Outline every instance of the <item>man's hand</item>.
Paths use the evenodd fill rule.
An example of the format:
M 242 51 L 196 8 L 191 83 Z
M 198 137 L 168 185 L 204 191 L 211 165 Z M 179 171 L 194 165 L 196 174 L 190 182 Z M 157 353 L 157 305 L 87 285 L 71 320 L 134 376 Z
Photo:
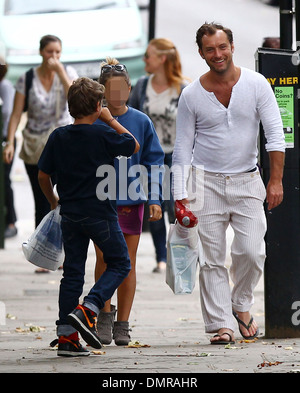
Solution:
M 268 210 L 270 210 L 280 205 L 283 200 L 283 187 L 281 182 L 273 182 L 270 180 L 268 184 L 266 189 L 267 193 L 267 198 L 266 198 L 268 205 Z
M 184 205 L 188 205 L 189 203 L 189 202 L 188 198 L 185 198 L 181 200 L 178 200 L 178 202 L 182 203 Z
M 266 188 L 267 195 L 268 211 L 278 206 L 282 202 L 283 198 L 283 187 L 282 182 L 285 156 L 283 152 L 276 151 L 269 152 L 270 166 L 270 178 L 268 184 Z

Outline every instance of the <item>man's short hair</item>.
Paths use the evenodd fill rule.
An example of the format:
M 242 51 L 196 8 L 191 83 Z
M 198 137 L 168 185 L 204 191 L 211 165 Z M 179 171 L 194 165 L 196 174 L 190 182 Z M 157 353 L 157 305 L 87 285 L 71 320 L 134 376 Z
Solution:
M 220 24 L 212 22 L 213 23 L 208 23 L 206 22 L 199 28 L 196 34 L 196 42 L 198 46 L 199 49 L 202 50 L 202 39 L 204 35 L 208 35 L 208 36 L 216 34 L 217 31 L 220 30 L 224 31 L 226 34 L 231 45 L 233 42 L 233 35 L 232 31 L 228 28 L 227 28 Z
M 74 81 L 72 85 L 70 86 L 68 94 L 68 101 L 69 111 L 72 117 L 76 119 L 91 115 L 97 110 L 97 104 L 102 102 L 105 90 L 104 86 L 93 80 L 85 77 L 81 77 Z

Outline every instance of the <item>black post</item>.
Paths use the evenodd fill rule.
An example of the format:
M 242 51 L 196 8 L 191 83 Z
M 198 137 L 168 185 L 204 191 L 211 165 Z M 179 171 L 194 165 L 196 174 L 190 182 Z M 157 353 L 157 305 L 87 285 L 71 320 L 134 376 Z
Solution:
M 4 221 L 4 191 L 4 174 L 2 154 L 2 145 L 3 139 L 2 130 L 3 126 L 2 117 L 2 103 L 1 101 L 0 103 L 0 150 L 1 154 L 0 159 L 0 249 L 4 249 L 4 232 L 5 228 Z
M 156 8 L 156 0 L 149 0 L 149 28 L 148 39 L 149 41 L 155 37 L 155 26 Z
M 299 76 L 298 53 L 291 49 L 292 25 L 293 11 L 291 1 L 280 1 L 280 7 L 281 15 L 282 49 L 258 48 L 258 71 L 266 77 L 271 84 L 281 112 L 286 144 L 285 166 L 283 179 L 284 199 L 281 205 L 271 211 L 266 210 L 268 227 L 265 239 L 267 256 L 265 267 L 265 338 L 283 338 L 300 337 L 300 208 L 300 151 L 299 118 Z M 269 157 L 265 150 L 265 139 L 262 131 L 261 136 L 261 150 L 260 159 L 263 179 L 266 185 L 270 177 L 270 168 Z
M 293 21 L 293 1 L 291 0 L 280 0 L 280 47 L 283 49 L 292 49 L 293 37 L 293 31 L 292 27 Z
M 281 110 L 286 143 L 286 152 L 283 182 L 284 194 L 283 203 L 271 211 L 266 210 L 267 226 L 267 232 L 265 237 L 266 245 L 266 260 L 264 273 L 265 317 L 265 338 L 283 338 L 300 337 L 300 320 L 298 315 L 300 306 L 300 202 L 299 194 L 300 188 L 299 176 L 300 170 L 298 115 L 298 101 L 297 97 L 298 83 L 298 67 L 292 63 L 294 51 L 264 48 L 258 48 L 258 54 L 259 66 L 258 71 L 267 78 L 274 90 L 278 105 Z M 265 148 L 266 142 L 262 131 L 261 136 L 261 145 L 260 164 L 265 185 L 267 185 L 270 177 L 270 167 L 269 158 Z
M 300 4 L 296 4 L 299 2 L 297 1 L 295 1 L 295 10 L 296 28 L 296 41 L 297 51 L 299 51 L 300 47 Z

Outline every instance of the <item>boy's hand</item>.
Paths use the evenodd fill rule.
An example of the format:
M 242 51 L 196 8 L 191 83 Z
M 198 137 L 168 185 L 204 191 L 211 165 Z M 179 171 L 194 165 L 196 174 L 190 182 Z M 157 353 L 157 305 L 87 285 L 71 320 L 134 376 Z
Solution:
M 50 207 L 51 205 L 51 210 L 57 209 L 56 208 L 58 205 L 58 200 L 59 200 L 55 195 L 55 199 L 51 202 Z
M 140 146 L 138 142 L 134 136 L 113 117 L 107 107 L 102 107 L 102 109 L 98 118 L 114 129 L 118 134 L 122 134 L 126 133 L 130 135 L 134 138 L 136 144 L 135 149 L 133 153 L 137 153 L 139 151 L 140 147 Z
M 99 119 L 101 120 L 105 122 L 106 123 L 110 123 L 113 118 L 113 117 L 110 112 L 108 108 L 106 107 L 102 107 L 101 114 L 100 112 Z

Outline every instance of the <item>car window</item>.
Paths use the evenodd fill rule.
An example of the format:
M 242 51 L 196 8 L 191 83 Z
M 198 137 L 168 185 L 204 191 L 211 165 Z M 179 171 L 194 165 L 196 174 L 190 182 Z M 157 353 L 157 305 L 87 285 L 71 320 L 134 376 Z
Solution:
M 128 0 L 87 0 L 83 1 L 65 0 L 64 1 L 58 0 L 46 0 L 42 1 L 30 0 L 5 0 L 5 6 L 4 11 L 5 15 L 12 15 L 31 14 L 46 13 L 63 12 L 82 11 L 96 9 L 128 6 Z

